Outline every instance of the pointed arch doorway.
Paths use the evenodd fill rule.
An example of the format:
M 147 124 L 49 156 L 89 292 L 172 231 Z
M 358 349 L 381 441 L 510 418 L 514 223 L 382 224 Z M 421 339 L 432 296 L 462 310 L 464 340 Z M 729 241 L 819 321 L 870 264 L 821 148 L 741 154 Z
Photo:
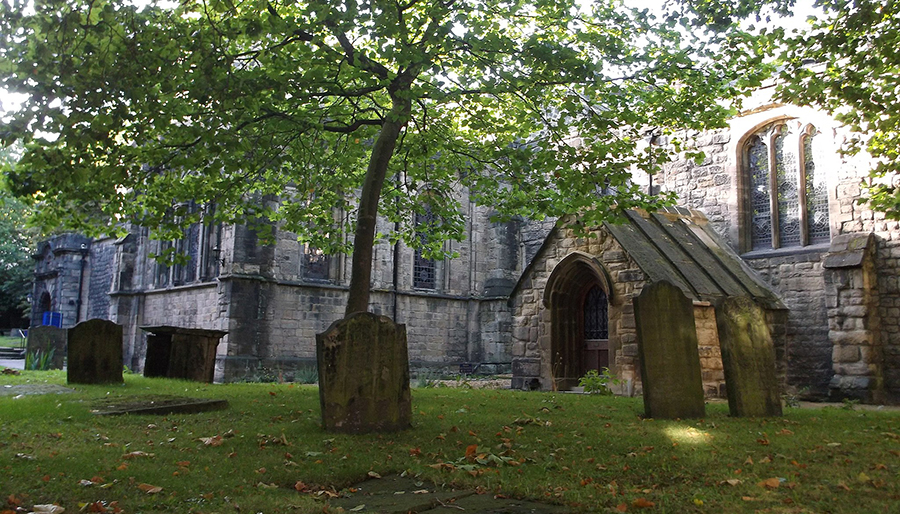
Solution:
M 551 379 L 558 390 L 567 390 L 577 386 L 580 378 L 591 369 L 601 370 L 605 367 L 611 367 L 609 311 L 612 290 L 605 270 L 599 262 L 588 254 L 575 252 L 563 259 L 555 268 L 548 280 L 544 293 L 544 303 L 550 312 L 550 347 Z

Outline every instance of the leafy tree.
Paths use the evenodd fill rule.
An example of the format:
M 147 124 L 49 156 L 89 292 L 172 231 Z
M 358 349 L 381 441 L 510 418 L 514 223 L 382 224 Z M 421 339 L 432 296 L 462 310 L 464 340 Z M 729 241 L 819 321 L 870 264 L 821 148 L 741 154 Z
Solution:
M 138 8 L 123 0 L 0 0 L 0 86 L 27 95 L 25 107 L 6 117 L 0 135 L 5 144 L 20 139 L 28 145 L 19 167 L 10 177 L 17 193 L 38 201 L 37 223 L 93 233 L 112 230 L 118 221 L 131 220 L 154 229 L 158 238 L 167 238 L 200 216 L 181 207 L 194 200 L 220 221 L 277 221 L 321 249 L 346 250 L 341 234 L 353 230 L 353 263 L 347 313 L 367 310 L 376 216 L 379 212 L 399 224 L 400 232 L 387 235 L 438 252 L 440 240 L 462 237 L 464 222 L 455 192 L 465 186 L 481 204 L 492 205 L 505 216 L 541 217 L 577 213 L 574 223 L 588 227 L 636 206 L 654 208 L 673 199 L 647 195 L 630 181 L 633 170 L 655 171 L 676 147 L 643 146 L 649 134 L 721 126 L 729 110 L 716 101 L 759 83 L 764 48 L 740 30 L 700 36 L 688 28 L 705 22 L 694 13 L 658 19 L 646 11 L 625 10 L 618 1 L 530 0 L 338 0 L 297 2 L 281 0 L 184 0 L 174 7 L 159 2 Z M 424 242 L 420 242 L 410 214 L 427 210 L 435 215 Z M 337 208 L 351 214 L 335 221 Z
M 900 1 L 843 0 L 817 0 L 816 4 L 823 12 L 811 25 L 810 30 L 787 38 L 781 58 L 784 64 L 779 95 L 784 101 L 823 108 L 857 133 L 859 137 L 848 142 L 844 150 L 852 154 L 864 149 L 876 160 L 869 189 L 872 207 L 885 212 L 889 218 L 900 219 L 900 188 L 894 177 L 900 172 L 900 77 Z
M 35 241 L 34 232 L 25 226 L 25 222 L 28 217 L 29 209 L 23 202 L 13 196 L 4 184 L 0 181 L 0 325 L 6 327 L 14 327 L 27 326 L 27 318 L 30 308 L 27 298 L 31 291 L 34 264 L 31 255 Z M 18 158 L 20 149 L 15 146 L 5 149 L 0 149 L 0 169 L 13 167 Z

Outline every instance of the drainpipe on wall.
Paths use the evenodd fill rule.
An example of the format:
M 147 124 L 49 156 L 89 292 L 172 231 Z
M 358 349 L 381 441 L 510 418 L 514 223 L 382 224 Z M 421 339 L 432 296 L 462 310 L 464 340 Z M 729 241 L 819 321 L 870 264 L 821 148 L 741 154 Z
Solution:
M 80 270 L 78 294 L 76 304 L 76 316 L 75 323 L 78 324 L 81 320 L 81 309 L 83 302 L 82 298 L 84 286 L 84 279 L 86 264 L 86 259 L 89 251 L 86 244 L 82 242 L 80 251 L 81 257 Z

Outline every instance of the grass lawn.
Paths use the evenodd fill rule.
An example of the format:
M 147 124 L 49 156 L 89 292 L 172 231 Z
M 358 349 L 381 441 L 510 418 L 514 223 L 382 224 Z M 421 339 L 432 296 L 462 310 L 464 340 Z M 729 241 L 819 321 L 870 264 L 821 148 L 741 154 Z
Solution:
M 19 348 L 23 346 L 22 342 L 22 338 L 15 336 L 0 336 L 0 347 L 8 347 Z
M 420 480 L 476 488 L 485 493 L 528 498 L 569 505 L 573 512 L 764 513 L 900 513 L 900 412 L 851 409 L 787 409 L 783 419 L 732 419 L 723 403 L 710 405 L 704 420 L 668 421 L 641 419 L 641 399 L 511 391 L 438 388 L 414 388 L 414 428 L 398 434 L 353 436 L 324 433 L 318 425 L 318 397 L 316 387 L 285 384 L 237 384 L 209 385 L 128 375 L 124 386 L 76 386 L 77 393 L 0 398 L 0 510 L 57 502 L 69 512 L 196 512 L 211 513 L 338 512 L 324 504 L 329 495 L 374 474 L 404 473 Z M 104 416 L 90 414 L 100 401 L 132 395 L 176 395 L 229 400 L 228 410 L 196 414 Z M 64 374 L 58 371 L 0 375 L 0 384 L 65 384 Z

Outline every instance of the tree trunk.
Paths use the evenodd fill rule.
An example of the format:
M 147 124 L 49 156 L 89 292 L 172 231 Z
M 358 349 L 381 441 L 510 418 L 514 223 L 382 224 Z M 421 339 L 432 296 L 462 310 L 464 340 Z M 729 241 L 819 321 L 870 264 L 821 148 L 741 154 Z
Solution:
M 390 160 L 393 155 L 399 135 L 408 121 L 411 109 L 410 99 L 400 97 L 392 91 L 393 106 L 382 126 L 381 131 L 375 142 L 361 192 L 353 246 L 351 275 L 345 319 L 354 313 L 368 311 L 371 283 L 372 264 L 379 199 L 382 191 Z

